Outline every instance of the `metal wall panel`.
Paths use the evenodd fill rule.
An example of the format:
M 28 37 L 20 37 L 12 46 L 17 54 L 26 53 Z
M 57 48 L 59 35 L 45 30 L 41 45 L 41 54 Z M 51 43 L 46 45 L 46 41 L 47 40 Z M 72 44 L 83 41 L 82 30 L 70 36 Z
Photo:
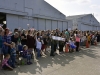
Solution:
M 36 17 L 34 20 L 34 27 L 37 31 L 38 29 L 38 19 Z
M 53 30 L 57 29 L 57 21 L 52 21 L 52 30 Z
M 51 21 L 51 20 L 46 20 L 46 30 L 51 30 L 51 24 L 52 26 Z
M 14 15 L 7 14 L 6 19 L 7 23 L 7 27 L 11 29 L 12 30 L 19 27 L 18 18 L 18 16 Z
M 39 30 L 45 30 L 46 26 L 45 24 L 45 22 L 46 24 L 45 19 L 38 19 L 38 22 Z
M 28 29 L 27 23 L 28 25 L 29 23 L 27 18 L 23 18 L 23 27 L 24 29 Z
M 86 26 L 87 25 L 81 24 L 81 25 L 81 30 L 85 31 L 86 29 L 87 31 Z
M 63 22 L 63 30 L 66 30 L 67 28 L 67 22 Z
M 63 29 L 63 25 L 61 21 L 58 21 L 58 28 L 61 32 Z
M 19 23 L 20 30 L 21 28 L 22 30 L 24 26 L 23 25 L 23 17 L 21 16 L 18 17 L 19 21 L 18 19 Z
M 33 19 L 29 19 L 30 28 L 34 28 Z

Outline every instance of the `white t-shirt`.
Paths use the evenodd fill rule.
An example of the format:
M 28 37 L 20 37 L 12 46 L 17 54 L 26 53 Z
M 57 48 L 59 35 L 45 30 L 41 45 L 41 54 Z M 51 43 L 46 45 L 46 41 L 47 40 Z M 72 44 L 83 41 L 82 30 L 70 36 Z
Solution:
M 42 44 L 41 42 L 36 39 L 36 48 L 41 50 Z

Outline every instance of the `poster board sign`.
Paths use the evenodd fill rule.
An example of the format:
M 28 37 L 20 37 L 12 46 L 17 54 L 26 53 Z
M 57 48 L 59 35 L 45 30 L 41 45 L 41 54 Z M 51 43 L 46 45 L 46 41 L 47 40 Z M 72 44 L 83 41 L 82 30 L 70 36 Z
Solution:
M 61 41 L 65 41 L 65 38 L 54 36 L 52 36 L 52 39 L 55 40 Z

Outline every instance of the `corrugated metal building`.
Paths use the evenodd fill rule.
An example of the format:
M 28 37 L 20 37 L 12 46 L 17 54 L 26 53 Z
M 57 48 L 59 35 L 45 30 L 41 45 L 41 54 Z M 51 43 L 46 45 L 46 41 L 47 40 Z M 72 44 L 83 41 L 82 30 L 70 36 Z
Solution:
M 71 16 L 67 17 L 55 8 L 43 0 L 0 0 L 0 23 L 3 23 L 3 21 L 6 21 L 7 27 L 11 29 L 12 31 L 15 28 L 19 28 L 23 29 L 21 28 L 27 29 L 32 27 L 38 30 L 52 30 L 57 28 L 61 30 L 61 31 L 67 29 L 67 28 L 72 29 L 77 28 L 81 30 L 96 30 L 100 29 L 99 24 L 98 26 L 98 22 L 93 15 L 89 14 L 85 15 Z
M 30 27 L 33 27 L 38 30 L 48 30 L 48 29 L 52 30 L 58 28 L 61 30 L 65 30 L 68 26 L 67 25 L 66 16 L 53 7 L 49 4 L 43 0 L 0 0 L 0 11 L 1 13 L 5 13 L 6 17 L 7 28 L 8 26 L 12 31 L 15 28 L 24 28 L 26 29 Z M 26 25 L 29 24 L 28 26 Z
M 86 30 L 100 30 L 100 25 L 96 18 L 91 14 L 86 14 L 82 15 L 77 15 L 73 16 L 69 16 L 65 19 L 71 20 L 73 24 L 71 27 L 72 29 L 76 29 L 77 27 L 77 29 L 85 31 Z

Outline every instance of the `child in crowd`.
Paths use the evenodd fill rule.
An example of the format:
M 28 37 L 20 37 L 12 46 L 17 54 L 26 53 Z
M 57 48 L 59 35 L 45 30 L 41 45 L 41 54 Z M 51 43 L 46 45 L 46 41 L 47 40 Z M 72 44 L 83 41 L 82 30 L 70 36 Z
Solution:
M 11 58 L 11 64 L 13 68 L 17 68 L 15 66 L 16 57 L 16 53 L 15 44 L 13 41 L 11 44 L 11 51 L 10 49 L 11 53 L 10 51 L 11 55 L 10 53 L 11 57 L 10 60 Z
M 36 45 L 37 55 L 38 59 L 40 57 L 41 47 L 42 49 L 42 44 L 40 38 L 37 38 L 37 36 L 35 37 L 36 39 Z
M 94 45 L 97 45 L 97 37 L 95 37 L 94 41 Z
M 75 51 L 76 47 L 75 42 L 73 39 L 74 38 L 70 38 L 70 49 L 71 47 L 70 52 L 71 52 Z
M 28 46 L 24 45 L 23 48 L 23 58 L 26 58 L 27 60 L 27 65 L 31 65 L 32 64 L 31 59 L 31 53 L 28 49 Z
M 10 55 L 8 54 L 6 54 L 3 61 L 2 62 L 2 69 L 7 70 L 13 70 L 13 69 L 8 63 L 9 58 L 10 60 Z

